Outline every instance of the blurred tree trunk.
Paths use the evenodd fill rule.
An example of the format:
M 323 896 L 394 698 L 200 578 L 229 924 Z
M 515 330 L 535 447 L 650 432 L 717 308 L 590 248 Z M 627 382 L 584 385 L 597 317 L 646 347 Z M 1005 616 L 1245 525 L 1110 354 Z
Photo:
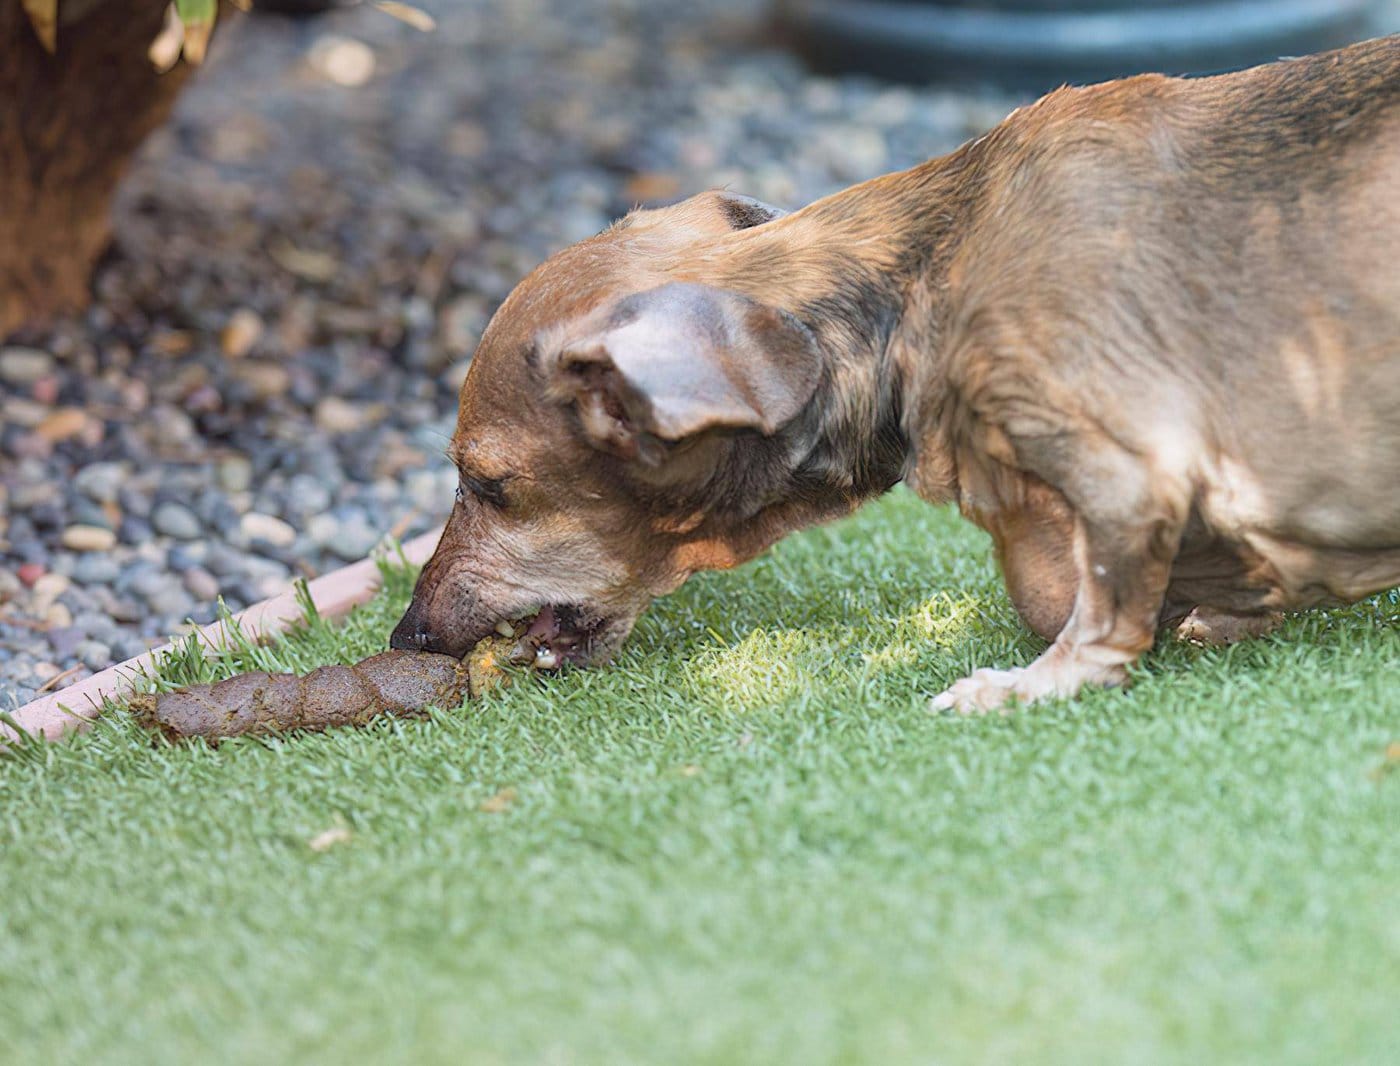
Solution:
M 0 338 L 25 323 L 36 323 L 57 312 L 84 307 L 90 298 L 89 277 L 110 236 L 109 203 L 129 160 L 148 133 L 165 120 L 190 70 L 183 62 L 166 74 L 157 74 L 147 56 L 147 47 L 161 29 L 166 0 L 71 0 L 61 3 L 56 55 L 48 55 L 33 32 L 18 0 L 0 0 Z

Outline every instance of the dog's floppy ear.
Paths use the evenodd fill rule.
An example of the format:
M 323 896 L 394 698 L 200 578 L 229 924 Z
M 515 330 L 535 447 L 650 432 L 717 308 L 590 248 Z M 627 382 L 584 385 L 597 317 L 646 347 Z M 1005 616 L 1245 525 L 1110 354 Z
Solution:
M 575 405 L 583 431 L 596 446 L 625 458 L 657 462 L 663 452 L 658 442 L 677 442 L 714 429 L 751 429 L 769 435 L 796 416 L 815 392 L 822 367 L 813 333 L 793 316 L 733 291 L 692 283 L 670 283 L 623 299 L 594 313 L 587 320 L 541 341 L 550 397 Z
M 731 227 L 736 230 L 753 228 L 786 215 L 785 211 L 749 196 L 721 190 L 717 195 L 720 207 Z

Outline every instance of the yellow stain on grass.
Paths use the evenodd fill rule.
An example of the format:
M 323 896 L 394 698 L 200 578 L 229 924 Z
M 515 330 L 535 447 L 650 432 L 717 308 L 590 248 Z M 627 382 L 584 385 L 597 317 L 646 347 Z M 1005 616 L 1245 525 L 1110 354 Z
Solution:
M 982 638 L 988 629 L 1015 625 L 1013 609 L 983 596 L 937 593 L 909 613 L 885 623 L 853 618 L 849 625 L 756 629 L 734 643 L 713 645 L 697 653 L 685 667 L 687 687 L 694 698 L 723 709 L 774 705 L 792 700 L 808 689 L 850 674 L 870 675 L 916 665 L 933 649 L 951 649 Z

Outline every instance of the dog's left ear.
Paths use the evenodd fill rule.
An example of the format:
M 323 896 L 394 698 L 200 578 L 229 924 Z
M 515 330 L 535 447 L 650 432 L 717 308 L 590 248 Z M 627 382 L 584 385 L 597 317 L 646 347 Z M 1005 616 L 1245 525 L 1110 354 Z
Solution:
M 678 442 L 713 429 L 752 429 L 769 436 L 795 417 L 815 392 L 822 369 L 815 337 L 796 317 L 733 291 L 698 284 L 672 283 L 624 298 L 581 323 L 540 342 L 550 397 L 575 405 L 583 431 L 597 447 L 629 459 L 659 462 L 658 442 Z

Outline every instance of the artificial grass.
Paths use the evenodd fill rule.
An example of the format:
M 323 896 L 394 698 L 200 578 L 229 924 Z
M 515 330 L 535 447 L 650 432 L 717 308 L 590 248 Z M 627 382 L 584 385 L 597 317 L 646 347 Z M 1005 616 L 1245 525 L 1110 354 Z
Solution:
M 652 610 L 615 666 L 520 682 L 463 709 L 316 736 L 174 748 L 153 744 L 120 715 L 70 743 L 27 749 L 0 762 L 0 1062 L 829 1063 L 866 1062 L 1395 1062 L 1400 1038 L 1400 760 L 1388 746 L 1400 739 L 1400 601 L 1391 593 L 1351 609 L 1293 619 L 1279 636 L 1218 651 L 1176 645 L 1153 652 L 1129 692 L 1098 692 L 1002 718 L 967 720 L 926 714 L 925 699 L 974 666 L 1025 662 L 1037 652 L 1001 590 L 982 534 L 898 491 L 842 524 L 801 535 L 736 573 L 700 577 Z M 394 573 L 383 595 L 338 630 L 320 622 L 272 649 L 235 649 L 217 669 L 309 666 L 378 649 L 409 594 L 410 575 Z M 167 680 L 199 680 L 209 666 L 173 662 Z

